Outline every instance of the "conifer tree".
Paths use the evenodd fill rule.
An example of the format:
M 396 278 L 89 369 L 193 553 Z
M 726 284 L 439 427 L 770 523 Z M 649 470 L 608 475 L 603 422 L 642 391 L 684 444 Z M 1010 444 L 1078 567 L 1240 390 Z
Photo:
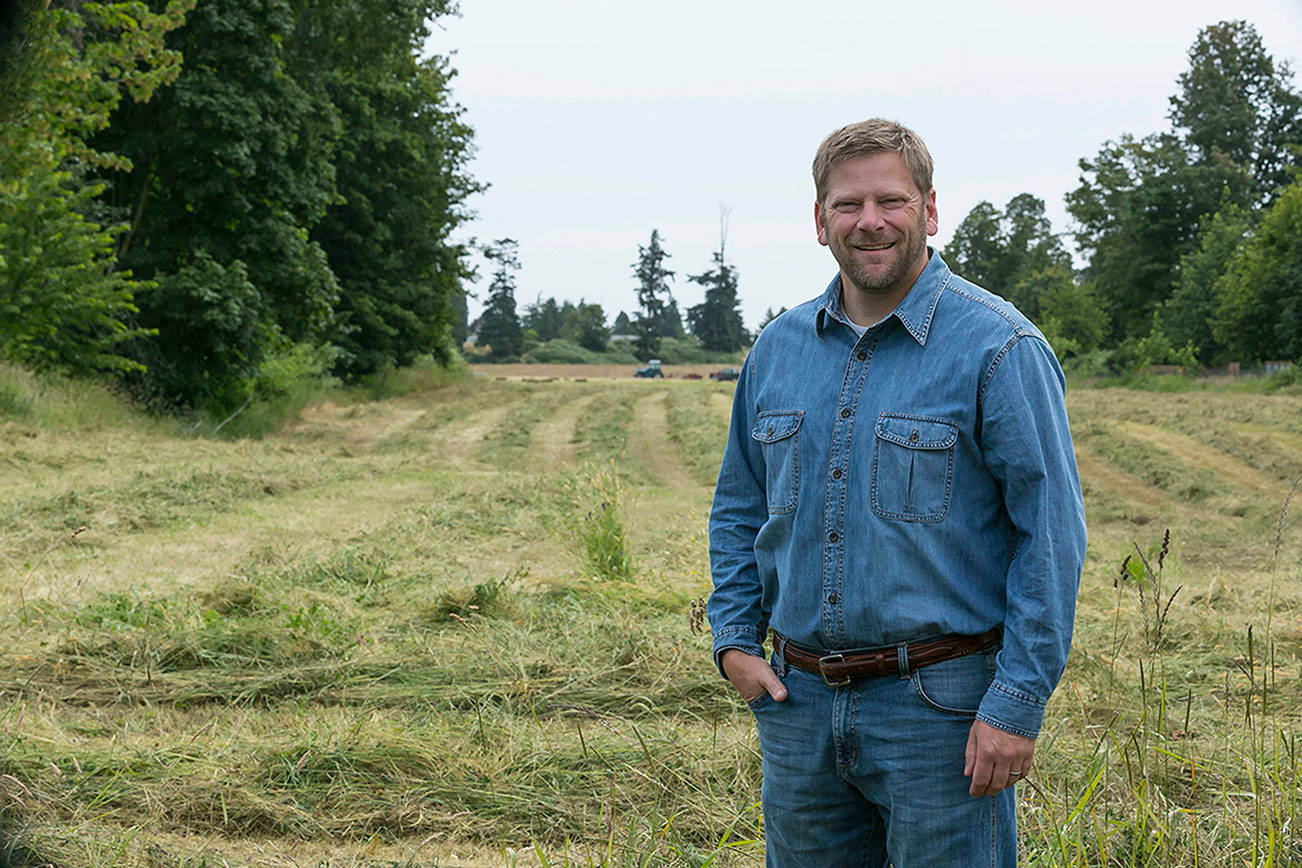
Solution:
M 516 272 L 520 269 L 517 253 L 518 245 L 514 239 L 504 238 L 496 241 L 485 251 L 485 255 L 496 264 L 492 281 L 489 288 L 488 304 L 480 320 L 478 344 L 491 346 L 491 357 L 495 360 L 518 357 L 523 349 L 522 328 L 517 314 L 515 298 Z

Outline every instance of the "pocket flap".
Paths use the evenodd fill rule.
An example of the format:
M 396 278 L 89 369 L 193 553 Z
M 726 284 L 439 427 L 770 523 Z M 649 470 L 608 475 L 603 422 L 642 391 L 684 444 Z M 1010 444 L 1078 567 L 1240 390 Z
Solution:
M 919 449 L 947 449 L 955 444 L 958 432 L 958 426 L 948 421 L 927 417 L 905 414 L 889 414 L 883 413 L 879 417 L 876 427 L 877 437 L 902 446 Z
M 778 413 L 774 412 L 762 413 L 758 416 L 751 436 L 756 440 L 765 443 L 771 443 L 790 437 L 798 431 L 803 417 L 803 411 Z

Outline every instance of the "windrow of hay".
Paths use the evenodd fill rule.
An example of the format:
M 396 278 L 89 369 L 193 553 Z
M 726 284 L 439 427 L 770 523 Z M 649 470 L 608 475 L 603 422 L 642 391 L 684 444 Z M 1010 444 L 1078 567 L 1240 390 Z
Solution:
M 103 429 L 95 445 L 45 426 L 0 452 L 0 464 L 18 477 L 0 514 L 0 762 L 0 862 L 96 867 L 169 865 L 761 865 L 758 755 L 750 717 L 715 672 L 698 606 L 709 585 L 704 523 L 727 424 L 728 385 L 705 381 L 528 383 L 479 377 L 372 404 L 319 408 L 265 440 L 218 443 L 147 426 Z M 1281 522 L 1281 504 L 1302 460 L 1283 445 L 1302 433 L 1302 397 L 1212 393 L 1166 395 L 1089 389 L 1068 396 L 1081 453 L 1091 537 L 1073 653 L 1019 804 L 1028 865 L 1281 865 L 1301 860 L 1302 758 L 1295 747 L 1302 687 L 1297 503 Z M 1189 460 L 1196 443 L 1218 462 Z

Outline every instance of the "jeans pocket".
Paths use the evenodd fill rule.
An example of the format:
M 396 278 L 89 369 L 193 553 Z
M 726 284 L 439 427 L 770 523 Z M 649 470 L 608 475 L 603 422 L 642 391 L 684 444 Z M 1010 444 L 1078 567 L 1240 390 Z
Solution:
M 870 479 L 870 499 L 872 511 L 880 517 L 905 521 L 936 522 L 945 518 L 950 500 L 958 426 L 946 420 L 918 415 L 882 413 L 876 424 Z
M 803 411 L 788 412 L 765 412 L 758 415 L 751 436 L 760 443 L 765 465 L 765 488 L 769 514 L 789 514 L 796 509 L 799 483 L 799 431 L 803 417 Z
M 970 654 L 917 669 L 911 675 L 912 685 L 922 701 L 935 710 L 950 714 L 974 717 L 983 698 L 994 678 L 996 652 L 992 650 Z
M 774 702 L 772 696 L 766 691 L 758 697 L 745 703 L 751 711 L 755 711 L 762 710 L 766 707 Z

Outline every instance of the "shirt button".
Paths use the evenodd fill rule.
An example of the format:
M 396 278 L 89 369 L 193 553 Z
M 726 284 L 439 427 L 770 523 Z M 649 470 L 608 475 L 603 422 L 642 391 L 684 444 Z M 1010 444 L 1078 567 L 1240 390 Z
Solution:
M 851 411 L 848 407 L 841 410 L 841 418 L 847 418 L 851 415 Z
M 838 534 L 834 531 L 829 533 L 828 538 L 831 543 L 836 543 L 839 538 Z
M 827 602 L 830 604 L 835 605 L 838 600 L 837 594 L 834 592 L 830 592 L 827 597 Z
M 842 475 L 842 470 L 839 468 L 835 468 L 832 472 L 833 479 L 840 479 Z
M 866 359 L 867 355 L 865 351 L 859 351 L 857 354 L 857 358 L 859 361 L 863 361 Z
M 919 433 L 917 430 L 913 430 L 909 438 L 911 442 L 917 442 L 919 439 Z

